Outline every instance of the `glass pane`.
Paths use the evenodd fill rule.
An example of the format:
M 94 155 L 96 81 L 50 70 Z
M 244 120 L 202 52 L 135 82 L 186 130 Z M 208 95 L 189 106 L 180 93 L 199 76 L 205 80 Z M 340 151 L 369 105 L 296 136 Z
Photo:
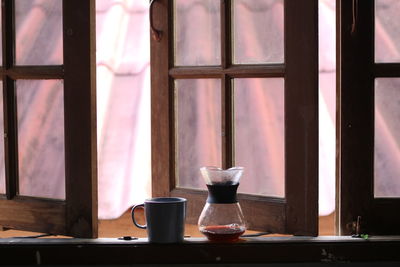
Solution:
M 374 193 L 375 197 L 400 197 L 400 110 L 400 78 L 380 78 L 375 80 L 375 139 L 374 168 Z
M 16 31 L 16 65 L 59 65 L 63 63 L 63 45 L 62 12 L 62 0 L 34 0 L 30 1 L 24 0 L 15 0 L 15 9 L 16 15 L 15 19 Z
M 400 6 L 400 1 L 396 0 L 375 0 L 375 62 L 400 62 L 400 22 L 399 18 Z
M 18 132 L 19 187 L 20 195 L 54 198 L 61 199 L 65 199 L 65 179 L 64 116 L 63 91 L 63 84 L 61 80 L 19 80 L 16 82 L 17 104 Z
M 177 178 L 178 176 L 177 185 L 180 187 L 193 188 L 206 188 L 205 184 L 200 175 L 199 168 L 203 166 L 216 166 L 221 167 L 221 95 L 220 80 L 216 79 L 189 79 L 187 80 L 176 80 L 175 85 L 176 109 L 177 123 L 176 127 L 177 131 L 177 135 L 176 139 L 177 145 Z
M 281 63 L 284 61 L 284 21 L 283 0 L 233 0 L 233 53 L 234 63 L 239 64 Z
M 253 78 L 249 79 L 234 79 L 234 114 L 235 136 L 235 166 L 244 166 L 245 170 L 238 192 L 246 193 L 279 197 L 284 197 L 284 187 L 285 183 L 284 174 L 284 78 Z
M 202 65 L 219 65 L 221 62 L 221 31 L 220 27 L 221 23 L 220 14 L 220 1 L 212 0 L 174 0 L 174 9 L 175 23 L 174 27 L 175 31 L 175 65 L 197 66 Z
M 4 142 L 4 123 L 3 102 L 3 84 L 1 80 L 0 82 L 0 194 L 2 194 L 6 193 L 6 188 L 5 190 L 6 185 L 5 180 L 5 163 Z

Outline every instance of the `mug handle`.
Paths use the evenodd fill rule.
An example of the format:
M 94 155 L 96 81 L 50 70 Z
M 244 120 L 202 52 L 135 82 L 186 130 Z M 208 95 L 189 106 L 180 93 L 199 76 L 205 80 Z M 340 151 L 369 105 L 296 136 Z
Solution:
M 147 225 L 142 225 L 137 223 L 135 219 L 134 214 L 136 208 L 143 208 L 144 210 L 144 204 L 141 204 L 133 206 L 132 211 L 131 209 L 131 214 L 132 220 L 135 226 L 142 229 L 146 229 L 147 227 Z

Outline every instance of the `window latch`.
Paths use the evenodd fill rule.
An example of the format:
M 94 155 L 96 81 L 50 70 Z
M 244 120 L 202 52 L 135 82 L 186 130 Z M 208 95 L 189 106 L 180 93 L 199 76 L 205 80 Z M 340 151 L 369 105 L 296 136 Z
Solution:
M 356 33 L 357 24 L 358 16 L 358 0 L 353 0 L 352 3 L 352 20 L 351 33 L 352 35 Z
M 162 31 L 155 28 L 153 24 L 153 5 L 156 0 L 151 0 L 150 3 L 149 14 L 150 22 L 150 26 L 153 39 L 159 42 L 161 39 L 162 35 Z
M 355 222 L 353 222 L 353 232 L 354 234 L 352 235 L 357 237 L 360 236 L 360 228 L 361 220 L 361 216 L 357 216 L 357 221 Z
M 359 238 L 368 239 L 368 234 L 361 233 L 361 216 L 357 216 L 357 220 L 350 223 L 349 224 L 349 225 L 352 230 L 352 235 L 350 235 L 354 238 Z

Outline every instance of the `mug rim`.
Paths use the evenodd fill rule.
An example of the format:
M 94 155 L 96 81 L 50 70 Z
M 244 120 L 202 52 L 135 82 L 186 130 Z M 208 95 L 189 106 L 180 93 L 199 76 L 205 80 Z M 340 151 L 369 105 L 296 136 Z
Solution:
M 162 204 L 179 203 L 186 202 L 187 200 L 187 199 L 179 197 L 156 197 L 154 198 L 150 198 L 145 200 L 144 203 L 153 203 Z

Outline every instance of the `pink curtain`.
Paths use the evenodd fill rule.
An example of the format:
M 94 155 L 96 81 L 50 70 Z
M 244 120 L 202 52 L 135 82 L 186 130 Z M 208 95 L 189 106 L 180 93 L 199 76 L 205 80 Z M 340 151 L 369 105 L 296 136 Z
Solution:
M 148 7 L 148 1 L 120 0 L 96 0 L 97 68 L 97 78 L 98 158 L 99 219 L 108 219 L 118 217 L 132 205 L 141 202 L 151 195 L 150 121 L 150 72 L 149 59 L 150 55 Z
M 118 217 L 132 205 L 140 202 L 151 195 L 150 136 L 150 90 L 148 1 L 120 0 L 96 0 L 97 65 L 97 89 L 99 201 L 99 219 L 109 219 Z M 237 130 L 241 161 L 247 166 L 247 176 L 254 177 L 258 173 L 263 173 L 272 179 L 264 179 L 262 187 L 282 195 L 283 175 L 279 160 L 283 137 L 278 127 L 274 130 L 270 127 L 272 119 L 279 124 L 278 110 L 282 109 L 276 101 L 270 102 L 277 90 L 265 90 L 271 85 L 265 85 L 258 79 L 242 85 L 250 90 L 238 90 L 235 105 L 240 105 L 236 123 L 240 125 L 240 114 L 258 111 L 260 116 Z M 335 185 L 335 0 L 320 0 L 319 4 L 320 50 L 320 107 L 320 172 L 320 215 L 326 215 L 334 211 Z M 399 114 L 400 106 L 389 99 L 398 99 L 398 90 L 385 90 L 385 88 L 399 88 L 400 80 L 393 79 L 376 81 L 381 94 L 377 93 L 377 105 L 375 110 L 377 135 L 375 163 L 377 195 L 400 196 L 400 188 L 398 176 L 400 163 Z M 52 4 L 59 1 L 38 0 L 28 1 L 17 10 L 17 58 L 21 64 L 59 64 L 62 48 L 57 16 L 48 15 L 60 11 Z M 376 33 L 377 52 L 383 61 L 400 61 L 400 50 L 397 31 L 396 12 L 400 7 L 398 1 L 378 0 Z M 215 113 L 218 107 L 211 107 L 201 89 L 200 82 L 194 98 L 204 101 L 188 105 L 186 115 L 190 114 L 198 126 L 182 125 L 183 137 L 188 148 L 197 131 L 208 132 L 204 125 L 215 125 L 221 122 L 210 120 L 209 115 Z M 187 54 L 188 58 L 180 58 L 180 62 L 193 61 L 197 64 L 219 61 L 219 47 L 208 45 L 216 39 L 212 35 L 191 43 L 192 37 L 185 43 L 179 43 L 179 53 Z M 48 178 L 40 174 L 46 170 L 40 170 L 34 179 L 27 174 L 26 185 L 30 195 L 44 195 L 62 199 L 62 177 L 51 181 L 51 188 L 47 188 Z M 26 109 L 31 109 L 34 103 L 43 103 L 51 110 L 51 103 L 55 103 L 60 96 L 51 92 L 59 90 L 47 84 L 37 93 L 21 99 L 20 106 L 26 105 Z M 21 164 L 26 166 L 30 149 L 35 153 L 39 151 L 37 146 L 46 135 L 51 141 L 50 156 L 61 152 L 58 141 L 43 133 L 21 146 Z M 237 41 L 244 45 L 244 54 L 237 57 L 239 61 L 245 61 L 264 51 L 263 42 L 256 39 L 263 37 L 252 33 Z M 186 10 L 181 17 L 189 22 L 199 20 L 191 6 L 199 8 L 201 16 L 208 16 L 206 6 L 214 1 L 190 1 L 180 1 Z M 206 138 L 219 138 L 222 133 L 215 129 L 213 133 L 196 139 L 198 151 L 186 150 L 193 154 L 206 155 L 210 153 L 218 155 L 220 151 L 208 148 Z M 189 169 L 185 174 L 195 181 L 194 187 L 202 186 L 204 181 L 199 181 L 198 167 L 206 163 L 191 155 L 192 160 L 186 163 Z M 195 23 L 198 31 L 188 31 L 198 37 L 209 32 L 216 35 L 218 20 L 214 18 L 205 24 Z M 257 13 L 265 4 L 275 1 L 246 1 L 249 10 Z M 253 185 L 252 178 L 244 178 L 243 190 L 253 190 L 258 187 L 257 180 Z M 274 20 L 278 28 L 282 26 L 276 11 L 267 26 L 271 26 Z M 255 21 L 243 19 L 240 24 L 254 29 Z M 4 192 L 4 166 L 0 174 L 0 193 Z M 58 116 L 53 116 L 46 120 L 38 115 L 36 119 L 40 122 L 52 123 Z M 253 148 L 247 144 L 251 141 L 266 146 Z M 32 53 L 39 47 L 46 47 L 40 51 L 48 56 Z M 218 86 L 208 84 L 206 88 L 218 90 Z M 21 130 L 24 126 L 24 118 L 21 112 Z M 46 34 L 55 39 L 50 42 L 45 38 Z M 64 167 L 56 164 L 49 164 L 56 169 Z M 191 99 L 190 92 L 184 91 L 187 99 Z M 264 116 L 266 123 L 259 122 Z M 43 90 L 47 93 L 40 97 Z M 259 162 L 269 162 L 264 165 Z M 274 5 L 272 9 L 280 6 Z M 34 134 L 30 129 L 29 134 Z

